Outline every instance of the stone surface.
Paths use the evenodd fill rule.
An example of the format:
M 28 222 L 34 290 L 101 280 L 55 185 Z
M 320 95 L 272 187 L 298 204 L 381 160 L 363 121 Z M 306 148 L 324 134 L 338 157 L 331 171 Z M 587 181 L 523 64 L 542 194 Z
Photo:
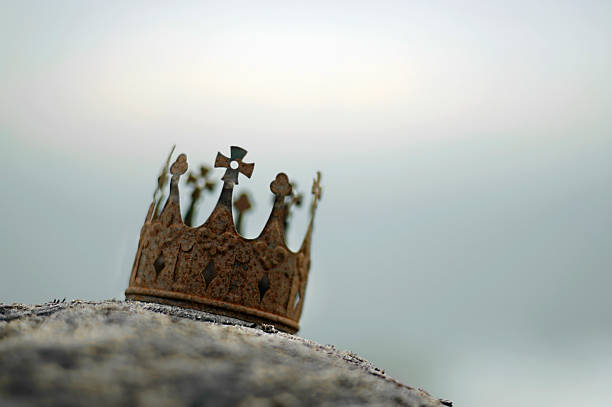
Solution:
M 113 301 L 98 302 L 74 301 L 69 303 L 57 302 L 34 306 L 16 304 L 0 306 L 0 405 L 5 406 L 110 406 L 203 406 L 384 405 L 393 405 L 417 407 L 447 406 L 451 403 L 434 398 L 424 391 L 408 387 L 386 376 L 383 372 L 355 354 L 315 343 L 297 336 L 277 332 L 270 326 L 257 327 L 247 322 L 196 311 L 155 304 Z

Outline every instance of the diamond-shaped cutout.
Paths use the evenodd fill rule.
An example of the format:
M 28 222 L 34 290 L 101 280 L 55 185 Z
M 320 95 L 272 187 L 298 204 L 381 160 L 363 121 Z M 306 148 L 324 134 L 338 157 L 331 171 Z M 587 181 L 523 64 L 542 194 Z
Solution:
M 258 284 L 259 291 L 260 295 L 260 302 L 262 301 L 263 297 L 270 287 L 270 284 L 267 272 L 261 279 Z
M 201 272 L 206 284 L 206 289 L 210 283 L 217 275 L 213 261 L 210 261 L 203 271 Z
M 154 263 L 154 268 L 156 272 L 156 278 L 165 266 L 165 263 L 163 257 L 163 253 L 158 256 Z
M 296 294 L 294 301 L 294 308 L 297 308 L 299 304 L 301 297 L 299 292 L 299 290 Z

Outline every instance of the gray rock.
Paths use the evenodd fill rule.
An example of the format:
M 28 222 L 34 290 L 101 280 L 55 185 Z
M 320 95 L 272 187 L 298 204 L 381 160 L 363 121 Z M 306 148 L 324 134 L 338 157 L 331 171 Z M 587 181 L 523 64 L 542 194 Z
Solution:
M 155 304 L 117 301 L 89 302 L 77 300 L 69 303 L 57 302 L 33 306 L 17 304 L 0 306 L 0 405 L 5 406 L 124 406 L 194 406 L 393 405 L 417 407 L 448 406 L 450 402 L 433 398 L 423 390 L 414 389 L 388 377 L 385 373 L 357 355 L 295 336 L 278 332 L 271 326 L 258 327 L 243 321 L 202 312 Z

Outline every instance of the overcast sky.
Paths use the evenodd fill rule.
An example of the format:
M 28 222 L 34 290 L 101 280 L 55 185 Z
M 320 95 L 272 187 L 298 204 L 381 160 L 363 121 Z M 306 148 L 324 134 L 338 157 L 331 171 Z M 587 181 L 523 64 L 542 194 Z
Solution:
M 0 149 L 2 156 L 0 243 L 3 266 L 0 275 L 0 301 L 37 303 L 56 298 L 123 299 L 139 234 L 160 166 L 173 143 L 192 165 L 213 161 L 218 150 L 227 154 L 230 145 L 243 146 L 256 166 L 253 178 L 238 185 L 254 194 L 256 205 L 245 234 L 256 236 L 270 211 L 268 184 L 279 171 L 287 172 L 306 193 L 316 169 L 323 172 L 324 196 L 319 208 L 313 244 L 313 260 L 300 335 L 356 351 L 402 381 L 465 406 L 557 405 L 609 405 L 609 381 L 612 376 L 611 268 L 612 264 L 612 6 L 610 2 L 311 2 L 54 2 L 0 1 Z M 306 213 L 298 213 L 288 239 L 296 249 L 306 228 Z M 204 222 L 219 191 L 205 199 L 198 222 Z

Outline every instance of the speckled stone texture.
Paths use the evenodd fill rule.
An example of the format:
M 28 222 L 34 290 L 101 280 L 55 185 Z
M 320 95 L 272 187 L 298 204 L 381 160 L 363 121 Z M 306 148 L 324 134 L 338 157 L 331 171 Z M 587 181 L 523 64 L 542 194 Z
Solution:
M 135 302 L 106 301 L 102 302 L 72 301 L 31 306 L 17 304 L 0 306 L 0 406 L 298 406 L 393 405 L 417 407 L 449 406 L 450 402 L 433 398 L 423 390 L 413 389 L 392 379 L 363 359 L 350 352 L 336 350 L 333 346 L 323 346 L 296 336 L 280 333 L 270 326 L 258 326 L 238 320 L 170 306 Z

